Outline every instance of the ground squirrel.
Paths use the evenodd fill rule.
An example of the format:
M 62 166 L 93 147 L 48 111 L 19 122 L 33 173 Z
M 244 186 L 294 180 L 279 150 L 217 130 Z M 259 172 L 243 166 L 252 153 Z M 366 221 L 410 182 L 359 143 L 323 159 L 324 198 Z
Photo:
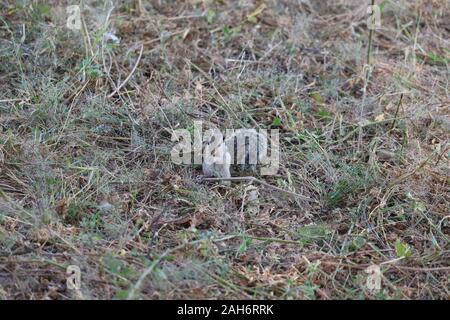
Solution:
M 255 171 L 257 162 L 261 162 L 267 148 L 267 139 L 265 135 L 257 132 L 255 129 L 239 129 L 227 133 L 225 140 L 219 130 L 212 130 L 206 137 L 203 149 L 203 161 L 202 166 L 204 177 L 214 177 L 227 178 L 231 177 L 230 169 L 232 164 L 239 164 L 242 170 L 248 170 Z M 229 185 L 231 181 L 223 181 L 223 184 Z

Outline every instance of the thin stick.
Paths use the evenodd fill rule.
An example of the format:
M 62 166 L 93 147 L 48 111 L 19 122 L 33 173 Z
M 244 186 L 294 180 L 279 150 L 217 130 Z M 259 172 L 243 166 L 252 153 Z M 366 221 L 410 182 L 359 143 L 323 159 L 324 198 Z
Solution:
M 360 110 L 360 115 L 362 118 L 367 93 L 367 89 L 371 73 L 371 53 L 372 49 L 373 33 L 374 29 L 372 24 L 370 27 L 369 34 L 367 51 L 366 64 L 365 68 L 366 68 L 364 76 L 364 81 L 363 96 L 361 105 Z M 375 0 L 371 0 L 372 13 L 372 17 L 376 14 L 373 10 L 375 2 Z M 370 20 L 371 22 L 373 25 L 373 20 Z M 359 128 L 360 134 L 361 132 Z M 372 19 L 375 18 L 374 16 Z
M 416 267 L 402 266 L 398 266 L 394 265 L 391 267 L 394 267 L 400 270 L 414 271 L 419 272 L 437 272 L 441 271 L 446 272 L 450 272 L 450 267 L 444 267 L 446 266 L 440 267 Z
M 371 53 L 372 49 L 373 31 L 374 30 L 373 26 L 371 26 L 369 32 L 368 46 L 367 53 L 367 65 L 371 66 Z M 371 0 L 372 12 L 372 16 L 376 15 L 375 14 L 373 10 L 374 4 L 375 4 L 375 0 Z M 372 23 L 372 20 L 371 21 Z
M 1 98 L 0 103 L 11 102 L 23 101 L 23 99 L 19 99 L 20 98 L 16 99 L 2 99 Z
M 108 98 L 110 98 L 114 96 L 129 80 L 135 71 L 141 59 L 143 51 L 143 44 L 141 44 L 140 52 L 137 60 L 132 70 L 125 80 L 109 95 L 108 94 Z
M 394 129 L 394 128 L 398 114 L 400 108 L 402 104 L 403 96 L 405 94 L 401 93 L 398 104 L 397 105 L 396 111 L 394 117 L 393 124 L 392 122 L 391 130 Z
M 204 181 L 247 181 L 256 182 L 261 184 L 265 186 L 276 190 L 282 192 L 286 193 L 299 198 L 306 201 L 313 202 L 317 203 L 317 200 L 312 199 L 294 192 L 286 190 L 270 184 L 264 181 L 251 176 L 247 176 L 245 177 L 231 177 L 209 178 L 203 178 Z

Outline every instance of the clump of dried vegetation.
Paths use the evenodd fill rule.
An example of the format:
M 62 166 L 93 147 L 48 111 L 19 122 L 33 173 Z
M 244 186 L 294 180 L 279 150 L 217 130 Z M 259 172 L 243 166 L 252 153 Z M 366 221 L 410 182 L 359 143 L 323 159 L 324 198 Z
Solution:
M 449 137 L 449 2 L 444 0 L 376 1 L 381 9 L 381 27 L 372 33 L 371 72 L 366 72 L 369 31 L 366 24 L 368 1 L 208 0 L 172 1 L 83 1 L 81 31 L 66 28 L 66 8 L 72 1 L 2 1 L 0 5 L 0 297 L 10 299 L 142 298 L 147 299 L 251 298 L 270 299 L 444 299 L 449 297 L 450 248 Z M 194 119 L 222 128 L 280 128 L 281 162 L 278 175 L 257 178 L 279 188 L 313 198 L 311 203 L 257 183 L 251 192 L 249 182 L 234 182 L 229 186 L 199 180 L 200 166 L 177 166 L 170 161 L 171 131 L 180 128 L 192 128 Z M 367 289 L 365 268 L 379 264 L 382 274 L 381 291 Z M 82 286 L 79 291 L 66 289 L 66 266 L 80 266 Z

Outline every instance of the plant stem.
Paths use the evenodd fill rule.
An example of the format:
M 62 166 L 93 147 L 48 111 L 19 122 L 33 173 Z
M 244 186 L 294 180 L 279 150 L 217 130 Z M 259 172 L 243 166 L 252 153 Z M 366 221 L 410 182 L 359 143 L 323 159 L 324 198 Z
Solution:
M 368 45 L 367 53 L 367 57 L 366 61 L 368 66 L 372 65 L 371 64 L 371 55 L 372 47 L 373 31 L 374 29 L 372 25 L 370 28 L 369 34 Z M 371 5 L 373 9 L 373 7 L 375 2 L 375 0 L 371 0 Z M 375 13 L 372 8 L 372 13 L 372 17 Z
M 394 129 L 394 128 L 398 114 L 401 104 L 402 106 L 403 95 L 405 94 L 401 93 L 398 104 L 397 105 L 396 111 L 394 117 L 393 124 L 392 122 L 391 130 Z

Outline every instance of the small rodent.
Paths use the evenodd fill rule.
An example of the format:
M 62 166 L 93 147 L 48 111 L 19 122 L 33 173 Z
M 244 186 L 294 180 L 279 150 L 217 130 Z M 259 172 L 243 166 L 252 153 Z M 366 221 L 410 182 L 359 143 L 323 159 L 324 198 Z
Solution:
M 256 162 L 261 160 L 262 155 L 259 151 L 263 149 L 266 137 L 254 129 L 238 129 L 224 139 L 221 133 L 217 132 L 206 139 L 203 149 L 203 157 L 202 168 L 204 177 L 212 177 L 227 178 L 231 177 L 230 169 L 232 164 L 240 164 L 243 170 L 250 168 L 253 172 L 256 168 Z M 230 181 L 221 181 L 225 185 L 230 185 Z

